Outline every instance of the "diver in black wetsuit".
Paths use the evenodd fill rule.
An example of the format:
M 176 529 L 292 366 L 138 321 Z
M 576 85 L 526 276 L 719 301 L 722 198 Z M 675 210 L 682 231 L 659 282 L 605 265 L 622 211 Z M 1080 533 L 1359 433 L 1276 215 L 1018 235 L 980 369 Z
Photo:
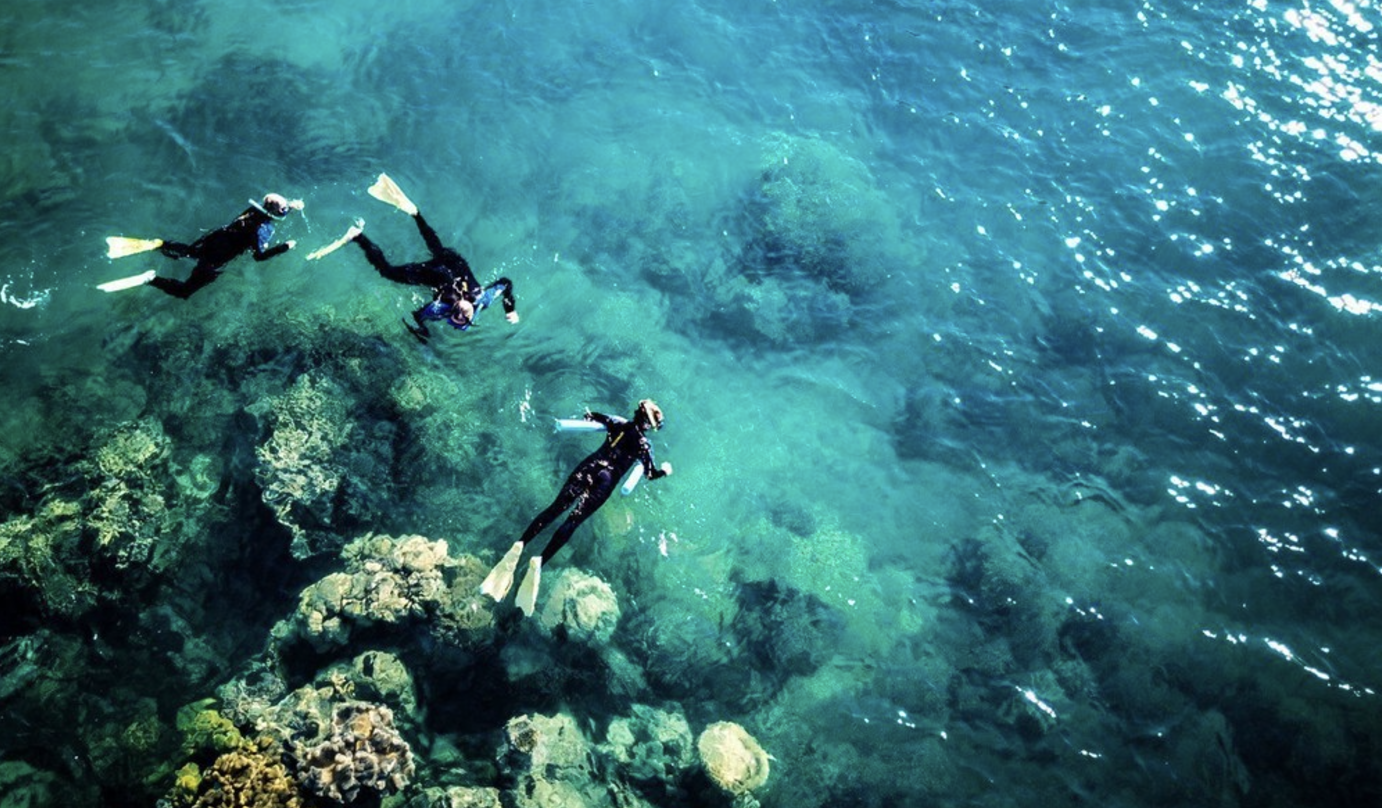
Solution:
M 391 264 L 377 245 L 364 235 L 360 220 L 347 234 L 349 239 L 360 246 L 369 262 L 383 277 L 399 283 L 433 287 L 433 300 L 411 313 L 416 326 L 404 323 L 419 340 L 426 342 L 430 336 L 427 321 L 444 320 L 453 327 L 463 331 L 468 330 L 477 314 L 500 298 L 509 323 L 518 323 L 512 282 L 507 278 L 501 278 L 487 285 L 481 285 L 466 261 L 458 252 L 443 245 L 436 233 L 419 212 L 412 212 L 412 216 L 431 254 L 428 261 L 399 265 Z
M 274 234 L 274 222 L 285 217 L 291 210 L 302 210 L 302 200 L 289 200 L 278 194 L 270 193 L 259 203 L 254 202 L 230 224 L 206 234 L 191 244 L 164 241 L 158 248 L 165 256 L 177 259 L 194 258 L 197 263 L 186 281 L 156 276 L 150 277 L 148 284 L 173 296 L 185 299 L 218 278 L 223 267 L 242 253 L 251 252 L 256 261 L 264 261 L 286 252 L 295 246 L 295 241 L 288 241 L 272 247 L 268 246 Z
M 599 413 L 587 412 L 586 419 L 602 424 L 606 430 L 605 441 L 599 449 L 584 459 L 572 472 L 553 502 L 535 518 L 482 585 L 482 591 L 498 601 L 507 595 L 520 556 L 526 545 L 568 508 L 572 508 L 571 513 L 554 534 L 540 556 L 530 559 L 530 567 L 517 595 L 520 608 L 529 615 L 533 611 L 540 578 L 540 569 L 563 547 L 580 524 L 602 506 L 613 492 L 621 479 L 637 463 L 641 463 L 647 478 L 652 481 L 672 473 L 670 463 L 659 468 L 655 465 L 650 444 L 645 434 L 648 429 L 661 429 L 663 414 L 654 402 L 646 399 L 640 402 L 631 421 Z
M 387 174 L 381 174 L 368 191 L 371 196 L 394 207 L 413 218 L 431 254 L 428 261 L 395 266 L 389 263 L 379 248 L 363 234 L 364 220 L 357 219 L 341 238 L 311 253 L 307 260 L 318 260 L 351 242 L 358 244 L 371 264 L 384 277 L 399 283 L 433 287 L 433 300 L 412 313 L 415 326 L 404 320 L 404 325 L 423 343 L 430 337 L 427 322 L 441 319 L 461 331 L 468 330 L 478 312 L 492 304 L 496 296 L 500 297 L 509 322 L 518 323 L 512 282 L 504 277 L 484 287 L 480 284 L 466 261 L 458 252 L 443 245 L 436 233 L 421 215 L 416 206 Z

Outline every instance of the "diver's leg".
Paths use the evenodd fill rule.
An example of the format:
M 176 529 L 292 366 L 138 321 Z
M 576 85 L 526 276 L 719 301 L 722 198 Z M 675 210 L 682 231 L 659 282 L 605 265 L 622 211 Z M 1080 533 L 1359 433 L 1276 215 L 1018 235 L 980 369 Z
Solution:
M 171 258 L 179 259 L 193 256 L 194 252 L 193 245 L 177 242 L 172 242 L 166 241 L 159 247 L 159 251 L 164 255 Z
M 557 497 L 550 505 L 534 518 L 519 540 L 522 544 L 526 545 L 559 516 L 576 500 L 577 495 L 571 494 L 565 486 Z
M 219 272 L 204 265 L 199 264 L 193 271 L 186 281 L 163 277 L 156 277 L 148 284 L 168 294 L 182 299 L 186 299 L 199 290 L 216 280 L 219 276 Z
M 379 247 L 364 234 L 360 233 L 352 240 L 361 248 L 370 264 L 385 278 L 403 284 L 418 285 L 423 282 L 417 278 L 419 265 L 409 264 L 395 266 L 388 261 Z
M 587 518 L 595 513 L 608 499 L 614 489 L 615 479 L 611 469 L 605 468 L 597 472 L 584 496 L 579 499 L 569 516 L 557 530 L 541 554 L 542 564 L 547 564 L 569 540 L 576 530 Z
M 419 212 L 414 214 L 413 218 L 426 245 L 435 258 L 447 251 L 445 247 L 442 243 L 438 235 L 435 231 Z

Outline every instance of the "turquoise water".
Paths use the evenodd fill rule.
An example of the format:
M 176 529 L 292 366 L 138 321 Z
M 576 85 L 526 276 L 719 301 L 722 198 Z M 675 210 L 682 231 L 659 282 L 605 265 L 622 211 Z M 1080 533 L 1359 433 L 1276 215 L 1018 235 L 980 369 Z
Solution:
M 729 804 L 688 766 L 650 790 L 602 748 L 610 722 L 639 704 L 684 714 L 693 733 L 718 720 L 741 723 L 774 758 L 761 805 L 1374 805 L 1380 797 L 1381 381 L 1374 368 L 1382 278 L 1377 259 L 1382 8 L 1367 2 L 1067 3 L 568 3 L 10 3 L 0 35 L 5 161 L 0 164 L 0 373 L 0 785 L 2 805 L 151 805 L 190 758 L 175 722 L 181 706 L 230 694 L 269 658 L 290 690 L 371 648 L 398 653 L 417 684 L 417 705 L 394 709 L 419 768 L 397 805 L 440 787 L 499 788 L 507 805 L 535 804 L 500 757 L 503 722 L 522 714 L 571 715 L 587 736 L 608 789 L 584 804 Z M 346 566 L 341 547 L 366 534 L 423 535 L 489 566 L 520 533 L 594 441 L 548 427 L 586 407 L 621 414 L 649 395 L 668 413 L 654 448 L 677 472 L 607 504 L 553 562 L 607 581 L 622 607 L 616 630 L 589 649 L 499 611 L 498 628 L 449 644 L 423 622 L 366 632 L 326 651 L 274 650 L 305 589 Z M 302 257 L 360 217 L 391 258 L 423 257 L 409 220 L 364 193 L 388 171 L 482 277 L 512 277 L 523 321 L 512 327 L 491 311 L 470 331 L 416 344 L 399 322 L 422 298 L 375 275 L 352 247 L 309 265 Z M 182 276 L 189 268 L 152 254 L 108 261 L 102 238 L 114 234 L 192 240 L 270 190 L 308 201 L 278 232 L 299 248 L 266 264 L 243 259 L 187 303 L 146 288 L 106 295 L 95 284 L 149 269 Z

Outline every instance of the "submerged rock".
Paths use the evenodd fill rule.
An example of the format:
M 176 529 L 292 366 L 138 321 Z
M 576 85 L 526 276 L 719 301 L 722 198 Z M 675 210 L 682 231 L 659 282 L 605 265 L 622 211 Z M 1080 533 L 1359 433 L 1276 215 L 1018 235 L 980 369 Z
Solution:
M 510 795 L 516 808 L 602 808 L 606 806 L 634 807 L 647 804 L 616 778 L 610 780 L 597 770 L 595 751 L 577 725 L 574 718 L 563 713 L 552 716 L 524 715 L 513 718 L 505 725 L 503 746 L 500 751 L 500 764 L 516 782 Z
M 708 726 L 697 739 L 697 749 L 702 765 L 709 776 L 718 786 L 733 795 L 743 795 L 762 787 L 767 781 L 769 774 L 769 756 L 757 741 L 740 725 L 730 722 L 719 722 Z
M 454 786 L 449 788 L 434 787 L 423 789 L 405 804 L 406 808 L 503 808 L 500 791 L 495 788 Z
M 754 667 L 777 678 L 811 674 L 833 655 L 844 628 L 844 622 L 839 612 L 814 595 L 769 580 L 745 583 L 739 591 L 740 610 L 733 623 L 734 630 L 746 647 Z
M 643 784 L 659 783 L 668 791 L 672 790 L 685 772 L 696 764 L 695 744 L 689 724 L 681 712 L 671 712 L 644 705 L 633 705 L 633 715 L 613 720 L 610 724 L 603 749 L 623 776 L 633 782 Z
M 549 632 L 573 640 L 590 643 L 606 643 L 611 639 L 620 616 L 620 611 L 617 596 L 609 585 L 599 578 L 574 568 L 565 568 L 559 575 L 539 615 L 539 624 Z

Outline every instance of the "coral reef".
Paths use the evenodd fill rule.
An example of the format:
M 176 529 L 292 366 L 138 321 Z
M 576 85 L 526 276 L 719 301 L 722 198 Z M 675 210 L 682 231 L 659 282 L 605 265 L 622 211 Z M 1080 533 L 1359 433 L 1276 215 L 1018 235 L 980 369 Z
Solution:
M 391 462 L 391 427 L 382 421 L 360 426 L 352 417 L 352 395 L 331 376 L 303 372 L 282 394 L 265 396 L 245 409 L 260 422 L 261 440 L 256 450 L 257 465 L 255 472 L 263 500 L 291 535 L 291 553 L 298 559 L 340 549 L 340 534 L 350 532 L 380 511 L 390 488 L 388 469 Z
M 345 469 L 335 460 L 335 452 L 348 441 L 352 427 L 343 390 L 333 381 L 304 374 L 282 395 L 269 397 L 248 407 L 247 411 L 265 420 L 266 437 L 255 451 L 258 462 L 256 475 L 262 490 L 263 501 L 292 534 L 292 553 L 301 559 L 330 548 L 331 540 L 321 535 L 333 522 Z
M 242 747 L 246 742 L 234 723 L 212 707 L 215 699 L 208 699 L 183 706 L 177 714 L 176 726 L 183 736 L 182 752 L 184 757 L 190 757 L 202 750 L 209 750 L 216 753 L 223 753 Z
M 595 576 L 574 568 L 564 568 L 557 577 L 538 616 L 540 625 L 549 632 L 575 641 L 604 644 L 610 640 L 619 621 L 620 611 L 617 597 L 609 585 Z
M 33 515 L 15 515 L 0 525 L 0 600 L 10 604 L 16 617 L 27 612 L 51 618 L 71 618 L 86 612 L 94 606 L 100 589 L 90 578 L 87 566 L 74 558 L 82 533 L 81 507 L 77 502 L 57 496 L 51 496 L 44 501 Z
M 730 722 L 717 722 L 707 727 L 697 739 L 696 746 L 704 770 L 716 784 L 730 794 L 737 795 L 747 794 L 760 788 L 766 783 L 769 775 L 769 756 L 754 738 L 740 725 Z
M 385 536 L 368 536 L 355 540 L 343 550 L 347 571 L 331 574 L 307 587 L 301 594 L 297 612 L 274 628 L 274 635 L 282 645 L 304 640 L 319 652 L 346 645 L 357 632 L 377 626 L 397 625 L 452 611 L 452 588 L 444 573 L 457 564 L 448 556 L 446 543 L 412 535 L 396 539 Z M 461 622 L 486 623 L 466 614 L 479 608 L 478 598 L 454 605 L 463 613 Z
M 361 702 L 347 702 L 336 707 L 332 720 L 330 735 L 316 746 L 296 745 L 293 754 L 298 766 L 298 778 L 305 790 L 343 804 L 354 802 L 363 792 L 370 791 L 383 795 L 394 793 L 406 786 L 414 772 L 412 749 L 394 727 L 392 711 L 383 706 Z
M 304 808 L 306 803 L 297 785 L 289 775 L 287 769 L 279 760 L 281 749 L 275 741 L 265 738 L 220 755 L 201 776 L 190 808 Z M 190 781 L 179 788 L 191 786 Z

